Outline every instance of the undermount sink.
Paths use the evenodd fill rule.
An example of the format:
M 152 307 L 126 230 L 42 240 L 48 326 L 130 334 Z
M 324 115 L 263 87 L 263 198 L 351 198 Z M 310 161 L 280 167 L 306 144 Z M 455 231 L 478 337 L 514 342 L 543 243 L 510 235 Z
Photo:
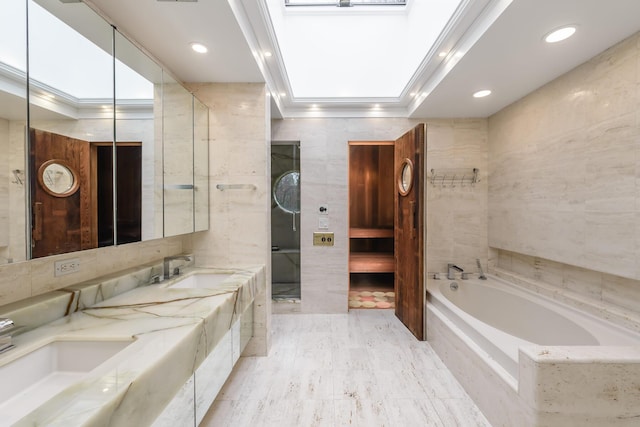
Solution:
M 85 374 L 93 370 L 121 351 L 134 341 L 60 341 L 49 343 L 21 356 L 5 365 L 0 367 L 0 378 L 2 379 L 0 389 L 0 423 L 7 423 L 11 425 L 44 403 L 58 393 L 82 379 Z
M 168 286 L 171 288 L 199 288 L 210 289 L 216 287 L 235 274 L 232 272 L 222 272 L 218 273 L 202 273 L 186 276 L 182 279 Z

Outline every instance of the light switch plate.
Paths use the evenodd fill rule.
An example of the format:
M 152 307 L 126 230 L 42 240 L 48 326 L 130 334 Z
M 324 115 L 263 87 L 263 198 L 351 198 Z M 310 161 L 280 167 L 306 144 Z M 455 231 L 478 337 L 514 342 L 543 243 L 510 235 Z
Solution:
M 334 246 L 334 232 L 313 232 L 313 246 Z
M 318 228 L 324 230 L 330 229 L 329 228 L 329 218 L 327 217 L 322 217 L 322 216 L 318 218 Z

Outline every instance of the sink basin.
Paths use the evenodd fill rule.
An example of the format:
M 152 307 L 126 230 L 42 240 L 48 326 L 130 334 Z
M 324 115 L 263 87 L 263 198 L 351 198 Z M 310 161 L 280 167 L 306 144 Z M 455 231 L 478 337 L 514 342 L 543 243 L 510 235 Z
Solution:
M 0 390 L 0 413 L 2 417 L 1 422 L 11 425 L 69 386 L 81 380 L 85 374 L 96 368 L 129 345 L 133 341 L 54 341 L 28 353 L 9 363 L 0 367 L 0 376 L 2 383 Z
M 210 289 L 216 287 L 235 274 L 232 271 L 227 273 L 203 273 L 187 276 L 180 280 L 170 285 L 171 288 L 201 288 Z

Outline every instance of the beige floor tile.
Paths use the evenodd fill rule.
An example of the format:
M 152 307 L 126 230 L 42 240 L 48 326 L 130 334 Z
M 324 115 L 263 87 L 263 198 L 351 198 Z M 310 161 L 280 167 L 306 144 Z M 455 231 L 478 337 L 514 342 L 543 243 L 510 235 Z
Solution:
M 393 427 L 419 426 L 436 427 L 490 427 L 490 425 L 432 349 L 428 343 L 417 341 L 390 310 L 354 310 L 347 314 L 332 315 L 274 314 L 272 320 L 272 348 L 268 357 L 246 357 L 241 358 L 201 425 L 205 427 L 221 426 L 334 427 L 351 426 L 374 427 L 378 426 Z

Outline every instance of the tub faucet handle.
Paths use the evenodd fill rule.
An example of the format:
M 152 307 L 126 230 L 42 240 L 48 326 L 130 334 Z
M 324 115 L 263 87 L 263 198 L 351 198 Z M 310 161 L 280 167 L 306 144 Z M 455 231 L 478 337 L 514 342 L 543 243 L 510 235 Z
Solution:
M 461 275 L 461 279 L 464 280 L 468 280 L 469 278 L 470 273 L 466 272 L 462 272 Z

